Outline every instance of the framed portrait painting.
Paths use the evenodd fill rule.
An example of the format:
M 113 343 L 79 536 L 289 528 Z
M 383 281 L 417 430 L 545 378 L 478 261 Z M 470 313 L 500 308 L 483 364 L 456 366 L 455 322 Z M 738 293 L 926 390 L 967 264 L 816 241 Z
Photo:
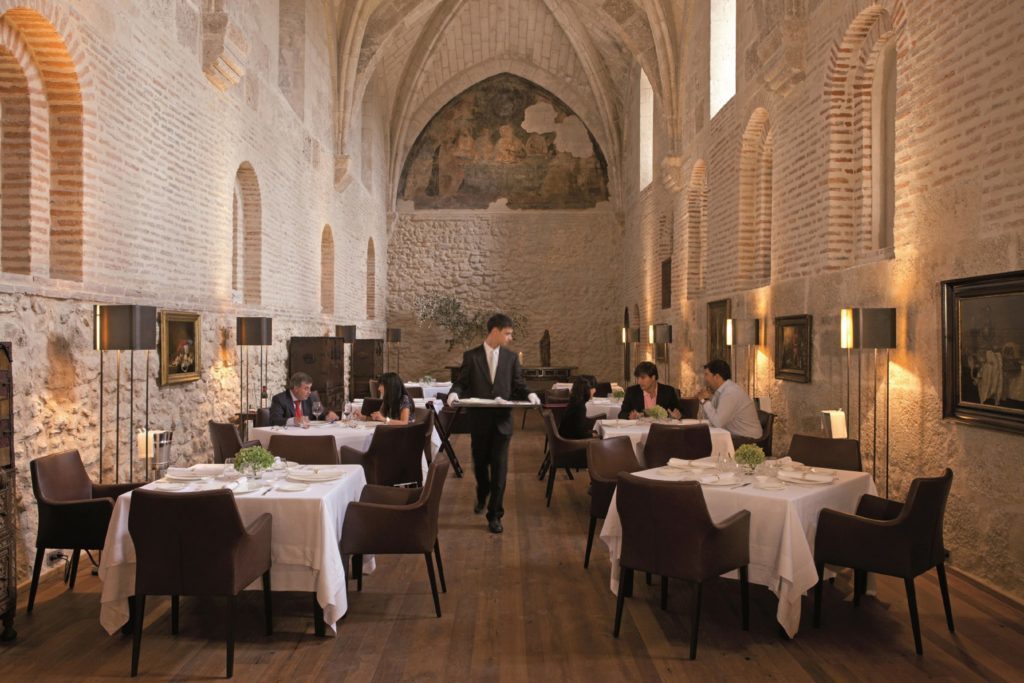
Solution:
M 200 380 L 201 356 L 201 315 L 196 313 L 160 311 L 160 384 L 164 385 L 190 382 Z
M 1020 433 L 1024 433 L 1024 305 L 1024 270 L 946 281 L 942 283 L 943 381 L 943 417 L 974 425 Z
M 706 362 L 717 359 L 731 363 L 731 349 L 726 344 L 726 331 L 727 319 L 731 317 L 731 299 L 708 302 L 708 353 Z
M 783 380 L 806 383 L 811 382 L 812 340 L 812 316 L 808 315 L 779 316 L 774 319 L 775 327 L 775 377 Z

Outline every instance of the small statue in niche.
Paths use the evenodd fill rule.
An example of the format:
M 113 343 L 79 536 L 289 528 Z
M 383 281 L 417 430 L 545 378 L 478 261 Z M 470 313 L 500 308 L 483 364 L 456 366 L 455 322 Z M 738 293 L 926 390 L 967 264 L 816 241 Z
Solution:
M 541 367 L 551 367 L 550 352 L 550 336 L 549 332 L 546 328 L 539 343 L 540 349 L 540 363 Z

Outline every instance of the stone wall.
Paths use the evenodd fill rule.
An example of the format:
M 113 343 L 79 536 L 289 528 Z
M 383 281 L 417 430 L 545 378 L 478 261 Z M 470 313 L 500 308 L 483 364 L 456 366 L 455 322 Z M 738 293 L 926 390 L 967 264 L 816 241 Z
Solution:
M 402 328 L 401 373 L 407 380 L 428 373 L 439 379 L 449 377 L 446 366 L 461 364 L 461 347 L 448 351 L 444 329 L 418 325 L 412 307 L 421 293 L 448 293 L 457 297 L 468 310 L 510 307 L 528 314 L 528 330 L 516 337 L 510 348 L 523 352 L 526 366 L 540 364 L 539 341 L 546 328 L 551 336 L 551 360 L 554 365 L 578 366 L 578 372 L 594 374 L 603 379 L 618 379 L 621 373 L 621 345 L 618 338 L 622 315 L 616 306 L 621 229 L 613 214 L 599 211 L 551 212 L 463 213 L 422 212 L 399 215 L 391 232 L 389 253 L 388 310 L 389 326 Z

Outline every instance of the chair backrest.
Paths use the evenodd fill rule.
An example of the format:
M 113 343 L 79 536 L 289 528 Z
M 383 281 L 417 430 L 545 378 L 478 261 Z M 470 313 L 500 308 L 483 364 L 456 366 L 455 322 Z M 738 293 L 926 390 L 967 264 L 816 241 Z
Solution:
M 136 592 L 142 594 L 175 595 L 211 595 L 232 593 L 234 564 L 233 559 L 234 545 L 246 534 L 232 492 L 223 489 L 190 493 L 168 493 L 139 489 L 132 493 L 128 524 L 136 556 Z
M 211 421 L 207 424 L 213 449 L 213 462 L 219 464 L 224 463 L 226 458 L 233 457 L 242 447 L 241 439 L 237 429 L 233 424 Z
M 379 398 L 379 381 L 375 379 L 368 379 L 369 398 Z
M 835 439 L 803 434 L 793 434 L 788 454 L 792 459 L 809 466 L 822 467 L 852 471 L 862 471 L 862 464 L 858 441 L 854 439 Z
M 904 507 L 894 523 L 908 528 L 909 533 L 904 535 L 911 543 L 911 565 L 917 573 L 937 564 L 944 558 L 943 530 L 944 514 L 953 476 L 952 470 L 948 467 L 942 476 L 930 478 L 917 478 L 913 480 Z
M 334 437 L 330 435 L 292 435 L 281 433 L 271 434 L 268 449 L 277 457 L 296 463 L 310 465 L 327 465 L 340 464 L 340 458 L 338 448 Z
M 424 396 L 423 388 L 418 386 L 405 386 L 406 392 L 410 397 L 414 399 L 418 398 L 422 399 Z
M 438 458 L 431 465 L 428 470 L 427 478 L 424 484 L 420 499 L 427 506 L 428 524 L 430 539 L 423 539 L 429 542 L 425 546 L 430 549 L 437 537 L 439 510 L 441 499 L 449 468 L 448 459 Z
M 393 485 L 411 483 L 421 484 L 423 480 L 422 461 L 427 423 L 380 425 L 374 431 L 372 439 L 363 459 L 365 472 L 368 483 L 379 485 Z
M 543 403 L 546 405 L 559 405 L 568 404 L 570 395 L 570 391 L 567 389 L 545 389 L 543 392 Z
M 671 425 L 656 423 L 651 425 L 644 446 L 644 463 L 649 468 L 664 466 L 672 457 L 692 460 L 707 457 L 712 454 L 712 444 L 708 425 Z
M 612 391 L 612 386 L 611 382 L 598 382 L 596 386 L 595 397 L 607 397 L 611 395 Z
M 679 409 L 683 419 L 696 419 L 699 413 L 700 405 L 699 399 L 695 397 L 681 397 L 679 400 Z
M 424 456 L 428 465 L 432 462 L 432 444 L 435 427 L 435 413 L 433 408 L 425 408 L 426 416 L 423 421 L 426 425 L 424 432 Z
M 617 480 L 619 473 L 624 472 L 631 473 L 639 470 L 641 466 L 638 461 L 630 438 L 626 436 L 620 436 L 604 439 L 592 439 L 587 448 L 587 458 L 588 470 L 592 478 L 606 481 Z
M 92 499 L 92 483 L 84 467 L 80 454 L 77 449 L 36 458 L 30 461 L 30 467 L 33 489 L 37 501 L 53 503 L 88 499 Z
M 715 530 L 699 483 L 694 481 L 668 482 L 651 480 L 624 473 L 619 475 L 616 497 L 616 503 L 622 526 L 622 546 L 620 562 L 625 567 L 683 579 L 703 579 L 700 547 L 705 538 Z
M 270 415 L 270 409 L 265 407 L 258 408 L 255 415 L 254 426 L 258 428 L 261 427 L 267 427 L 271 426 Z
M 762 430 L 762 436 L 755 443 L 763 449 L 766 457 L 772 457 L 773 428 L 775 415 L 771 413 L 758 409 L 757 411 L 758 417 Z

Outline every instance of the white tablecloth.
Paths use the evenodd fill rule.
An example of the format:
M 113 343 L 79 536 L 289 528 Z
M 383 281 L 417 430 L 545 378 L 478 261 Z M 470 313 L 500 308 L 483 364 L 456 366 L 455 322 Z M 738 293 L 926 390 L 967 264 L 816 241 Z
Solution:
M 436 399 L 418 398 L 414 398 L 413 400 L 415 407 L 420 408 L 430 407 L 434 409 L 435 413 L 439 412 L 444 407 L 441 401 Z M 359 398 L 352 401 L 352 406 L 361 413 L 364 399 Z
M 635 425 L 625 426 L 617 426 L 599 420 L 594 427 L 601 439 L 619 436 L 628 436 L 632 442 L 640 465 L 645 465 L 643 450 L 651 422 L 641 422 Z M 719 459 L 727 456 L 731 457 L 735 452 L 731 435 L 728 431 L 720 428 L 710 427 L 710 431 L 712 443 L 712 459 Z M 700 420 L 690 419 L 684 419 L 672 423 L 687 425 L 700 424 Z
M 452 382 L 436 382 L 425 384 L 417 382 L 407 382 L 404 387 L 418 387 L 422 388 L 425 399 L 434 399 L 440 393 L 449 393 L 452 386 Z
M 779 599 L 777 619 L 791 638 L 799 628 L 802 596 L 817 583 L 817 573 L 813 558 L 813 543 L 820 510 L 826 507 L 849 513 L 854 512 L 861 495 L 877 493 L 874 483 L 867 473 L 839 471 L 837 481 L 829 485 L 788 485 L 785 489 L 772 491 L 756 489 L 751 486 L 733 489 L 726 487 L 703 486 L 703 492 L 712 520 L 719 522 L 744 509 L 751 511 L 749 581 L 768 587 Z M 611 557 L 611 590 L 617 593 L 622 530 L 614 494 L 600 536 L 607 546 Z M 739 576 L 735 571 L 726 576 Z
M 289 493 L 273 491 L 263 496 L 258 492 L 235 497 L 243 523 L 248 525 L 265 512 L 272 513 L 271 580 L 273 590 L 314 592 L 323 610 L 325 623 L 334 631 L 336 622 L 347 612 L 345 567 L 338 548 L 348 503 L 358 499 L 367 481 L 361 466 L 343 466 L 346 473 L 340 480 L 310 485 L 306 491 Z M 108 528 L 99 570 L 102 583 L 100 620 L 103 627 L 110 634 L 116 633 L 129 618 L 128 597 L 134 594 L 136 553 L 127 528 L 131 498 L 130 492 L 117 498 Z M 262 589 L 262 583 L 258 578 L 248 589 Z M 187 486 L 182 492 L 196 490 L 202 483 Z
M 621 406 L 621 400 L 616 400 L 605 398 L 592 398 L 586 405 L 586 414 L 588 418 L 609 419 L 617 419 Z

